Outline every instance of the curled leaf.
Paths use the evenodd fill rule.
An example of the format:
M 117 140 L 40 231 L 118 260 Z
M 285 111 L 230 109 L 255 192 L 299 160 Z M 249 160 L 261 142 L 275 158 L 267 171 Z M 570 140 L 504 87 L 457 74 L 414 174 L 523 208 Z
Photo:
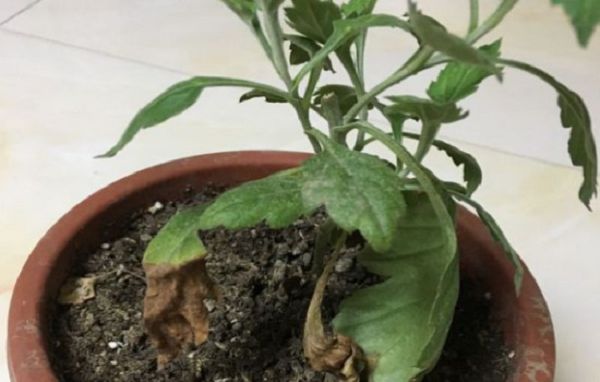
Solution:
M 327 283 L 338 257 L 334 255 L 329 260 L 321 275 L 317 281 L 308 310 L 303 333 L 303 344 L 304 354 L 312 368 L 317 371 L 323 371 L 336 374 L 343 382 L 359 382 L 364 363 L 362 350 L 353 341 L 350 337 L 334 333 L 326 333 L 322 320 L 321 307 Z
M 158 354 L 157 362 L 159 370 L 192 345 L 200 345 L 207 339 L 209 327 L 208 316 L 208 311 L 203 302 L 206 298 L 216 298 L 217 293 L 213 283 L 206 271 L 205 258 L 198 258 L 182 264 L 144 264 L 147 281 L 147 286 L 144 304 L 144 324 L 148 335 Z

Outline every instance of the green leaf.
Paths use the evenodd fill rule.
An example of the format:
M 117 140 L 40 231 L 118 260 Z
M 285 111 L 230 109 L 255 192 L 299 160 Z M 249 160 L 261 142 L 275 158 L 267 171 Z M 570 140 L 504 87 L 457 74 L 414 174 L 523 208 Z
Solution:
M 581 46 L 587 46 L 592 35 L 596 27 L 600 22 L 600 2 L 597 0 L 552 0 L 552 3 L 561 5 L 569 16 L 577 34 L 578 41 Z
M 465 191 L 468 196 L 472 195 L 480 185 L 482 181 L 482 171 L 476 159 L 468 153 L 463 151 L 457 147 L 441 140 L 433 140 L 433 146 L 442 151 L 452 159 L 456 166 L 463 166 L 463 178 L 466 183 L 466 187 Z M 406 132 L 402 135 L 414 139 L 420 139 L 420 135 Z
M 164 264 L 177 265 L 185 263 L 192 260 L 204 257 L 207 252 L 202 242 L 198 236 L 199 226 L 199 218 L 204 212 L 206 205 L 198 205 L 185 210 L 181 211 L 174 215 L 149 244 L 144 254 L 143 259 L 144 264 Z
M 301 64 L 309 61 L 321 48 L 321 46 L 313 41 L 305 37 L 294 35 L 286 35 L 285 37 L 290 43 L 290 59 L 289 57 L 290 64 L 295 65 Z M 333 71 L 333 67 L 330 58 L 325 58 L 323 70 Z
M 292 0 L 292 7 L 284 8 L 288 23 L 292 28 L 301 34 L 315 41 L 324 43 L 333 32 L 333 22 L 341 18 L 341 13 L 339 8 L 332 0 Z
M 406 193 L 405 198 L 408 208 L 407 213 L 402 217 L 390 250 L 382 253 L 368 249 L 359 255 L 358 261 L 371 272 L 383 276 L 385 282 L 357 291 L 341 303 L 340 311 L 332 323 L 336 331 L 351 338 L 358 343 L 375 365 L 372 375 L 372 382 L 409 382 L 419 380 L 422 375 L 433 367 L 440 355 L 451 323 L 458 294 L 458 265 L 456 249 L 448 239 L 443 225 L 438 218 L 427 196 L 423 193 Z
M 391 113 L 401 113 L 410 117 L 424 121 L 428 121 L 432 123 L 451 123 L 466 118 L 468 114 L 458 107 L 453 103 L 437 103 L 430 100 L 413 96 L 388 96 L 387 98 L 394 103 L 385 108 L 386 112 Z
M 270 228 L 282 228 L 292 223 L 302 215 L 312 212 L 304 207 L 301 190 L 303 182 L 303 173 L 301 169 L 297 168 L 283 171 L 262 179 L 245 183 L 220 195 L 206 210 L 199 222 L 201 229 L 208 229 L 220 226 L 233 229 L 249 227 L 256 225 L 264 221 Z
M 476 159 L 468 153 L 461 150 L 457 147 L 445 142 L 438 140 L 434 140 L 433 145 L 440 150 L 444 151 L 453 161 L 457 167 L 463 165 L 463 178 L 466 183 L 466 191 L 467 195 L 472 195 L 479 187 L 482 181 L 482 171 Z
M 358 16 L 366 14 L 370 14 L 373 10 L 377 0 L 349 0 L 347 3 L 343 4 L 341 8 L 343 14 L 347 17 Z
M 379 158 L 366 154 L 350 150 L 321 136 L 320 140 L 325 150 L 303 164 L 306 175 L 302 192 L 305 209 L 312 210 L 324 204 L 330 217 L 343 229 L 349 232 L 359 230 L 372 247 L 381 252 L 390 248 L 394 236 L 397 230 L 400 218 L 405 213 L 405 203 L 399 191 L 402 185 L 401 180 L 390 167 Z
M 344 45 L 350 40 L 355 37 L 361 32 L 372 27 L 395 27 L 410 31 L 408 23 L 394 16 L 388 15 L 365 15 L 359 17 L 348 19 L 334 21 L 334 30 L 323 46 L 299 72 L 295 77 L 293 83 L 293 88 L 297 88 L 303 78 L 315 68 L 333 52 Z
M 501 63 L 521 70 L 537 76 L 555 89 L 559 93 L 558 102 L 561 112 L 561 120 L 563 127 L 570 129 L 570 136 L 568 144 L 568 149 L 573 165 L 582 167 L 583 171 L 584 180 L 579 192 L 579 198 L 589 210 L 591 198 L 597 195 L 598 174 L 596 145 L 594 140 L 589 112 L 584 102 L 579 95 L 574 92 L 547 73 L 531 65 L 525 63 L 512 60 L 500 59 Z
M 389 115 L 397 114 L 401 113 L 409 117 L 419 119 L 422 123 L 420 138 L 415 156 L 418 161 L 421 161 L 427 153 L 442 124 L 454 122 L 466 117 L 468 113 L 464 112 L 454 104 L 438 104 L 426 99 L 410 96 L 392 96 L 387 98 L 394 102 L 394 104 L 385 108 L 385 112 Z
M 454 103 L 459 101 L 476 92 L 480 83 L 489 76 L 494 74 L 493 71 L 481 66 L 468 64 L 460 62 L 451 62 L 442 70 L 435 81 L 430 84 L 427 92 L 430 98 L 436 102 L 441 103 Z M 492 44 L 481 47 L 479 50 L 485 53 L 490 57 L 496 58 L 500 55 L 501 40 L 498 40 Z
M 218 77 L 195 77 L 188 80 L 180 82 L 170 87 L 139 111 L 126 129 L 117 143 L 111 149 L 98 157 L 111 157 L 115 155 L 127 145 L 141 130 L 155 126 L 183 112 L 193 105 L 206 87 L 218 87 L 227 86 L 253 88 L 272 95 L 289 99 L 289 97 L 287 93 L 271 86 L 249 81 L 237 79 Z
M 484 223 L 494 240 L 498 242 L 511 262 L 515 269 L 514 282 L 517 293 L 520 291 L 523 277 L 523 267 L 517 252 L 512 246 L 495 220 L 481 205 L 468 197 L 459 193 L 451 192 L 457 199 L 468 204 L 473 207 L 474 207 L 482 222 Z
M 240 97 L 239 102 L 244 102 L 256 98 L 264 98 L 266 102 L 271 103 L 285 103 L 289 101 L 287 99 L 278 95 L 267 92 L 258 89 L 254 89 L 246 93 L 245 93 Z
M 328 94 L 334 94 L 337 98 L 339 105 L 341 113 L 344 114 L 355 104 L 357 103 L 357 95 L 355 89 L 349 86 L 336 84 L 321 86 L 315 93 L 313 102 L 317 105 L 321 105 L 322 97 Z
M 481 66 L 494 73 L 499 75 L 499 69 L 495 67 L 491 58 L 485 53 L 473 47 L 461 38 L 448 32 L 444 26 L 431 17 L 423 14 L 415 8 L 412 2 L 409 14 L 409 21 L 413 31 L 418 37 L 421 43 L 429 46 L 457 60 L 462 62 Z

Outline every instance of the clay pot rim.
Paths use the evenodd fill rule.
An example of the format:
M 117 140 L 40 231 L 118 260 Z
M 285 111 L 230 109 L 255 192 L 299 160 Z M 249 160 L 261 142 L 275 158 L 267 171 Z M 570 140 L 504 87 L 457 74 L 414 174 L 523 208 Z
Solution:
M 45 334 L 45 314 L 48 303 L 48 285 L 52 280 L 59 259 L 77 233 L 104 211 L 146 189 L 184 177 L 196 172 L 211 170 L 226 172 L 229 168 L 256 166 L 265 166 L 265 173 L 296 166 L 311 155 L 307 153 L 280 151 L 232 151 L 181 158 L 159 165 L 147 168 L 120 179 L 99 190 L 74 207 L 53 225 L 38 243 L 27 260 L 13 290 L 9 314 L 7 348 L 9 370 L 12 382 L 57 382 L 47 356 Z M 552 382 L 554 377 L 555 351 L 554 335 L 548 310 L 540 290 L 529 270 L 525 267 L 523 287 L 517 301 L 517 308 L 522 319 L 515 323 L 522 357 L 517 358 L 516 372 L 510 382 Z M 506 276 L 512 274 L 512 270 L 501 250 L 488 235 L 482 233 L 483 228 L 477 217 L 464 209 L 459 209 L 458 218 L 461 227 L 457 227 L 458 235 L 468 235 L 482 247 L 493 247 L 492 254 L 500 272 Z M 544 364 L 545 370 L 532 369 L 533 364 Z

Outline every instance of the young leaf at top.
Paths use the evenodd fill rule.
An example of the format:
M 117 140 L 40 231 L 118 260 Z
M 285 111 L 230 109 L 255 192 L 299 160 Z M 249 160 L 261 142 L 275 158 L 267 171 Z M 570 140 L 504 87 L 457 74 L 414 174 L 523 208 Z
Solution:
M 547 73 L 531 65 L 525 63 L 512 60 L 501 59 L 499 62 L 508 66 L 513 67 L 537 76 L 555 89 L 559 95 L 558 102 L 561 112 L 561 120 L 563 127 L 570 129 L 570 136 L 568 144 L 568 151 L 573 165 L 582 167 L 584 179 L 579 191 L 579 198 L 589 210 L 591 198 L 597 195 L 598 168 L 597 167 L 597 152 L 592 130 L 589 112 L 584 102 L 579 95 L 574 92 Z
M 170 87 L 138 112 L 128 126 L 117 143 L 111 149 L 98 157 L 111 157 L 115 155 L 125 147 L 141 130 L 155 126 L 185 111 L 195 103 L 205 88 L 210 87 L 221 87 L 225 86 L 253 88 L 274 96 L 290 99 L 287 93 L 271 86 L 249 81 L 229 78 L 217 77 L 195 77 L 188 80 L 180 82 Z
M 415 5 L 411 2 L 409 17 L 409 21 L 412 29 L 419 39 L 421 43 L 429 46 L 459 61 L 484 67 L 499 76 L 499 69 L 494 66 L 492 58 L 485 53 L 474 48 L 461 38 L 448 32 L 444 26 L 431 17 L 423 14 L 417 10 Z
M 377 0 L 349 0 L 347 3 L 343 4 L 341 8 L 343 14 L 347 17 L 359 16 L 372 13 Z
M 388 15 L 375 15 L 370 14 L 349 19 L 338 20 L 334 22 L 334 30 L 323 46 L 299 72 L 295 77 L 293 81 L 294 88 L 298 87 L 302 79 L 316 67 L 332 53 L 363 31 L 372 27 L 394 27 L 410 31 L 408 23 L 394 16 Z
M 325 150 L 304 163 L 303 168 L 307 175 L 302 190 L 302 195 L 306 210 L 313 210 L 324 204 L 329 216 L 343 229 L 349 233 L 357 229 L 373 248 L 379 251 L 388 250 L 397 231 L 400 218 L 405 212 L 405 203 L 399 191 L 402 185 L 401 180 L 390 167 L 377 157 L 351 150 L 326 138 L 320 137 Z
M 292 223 L 302 215 L 311 213 L 313 211 L 305 209 L 302 199 L 301 189 L 303 182 L 302 168 L 285 170 L 265 178 L 245 183 L 220 195 L 206 210 L 199 219 L 199 228 L 208 229 L 220 226 L 232 229 L 250 227 L 265 221 L 270 228 L 279 228 L 284 227 Z
M 600 22 L 600 2 L 597 0 L 552 0 L 552 3 L 561 5 L 569 16 L 576 31 L 578 41 L 581 46 L 587 46 L 592 35 L 597 26 Z
M 285 12 L 288 23 L 292 28 L 301 34 L 317 42 L 324 43 L 333 32 L 333 22 L 342 18 L 340 8 L 332 0 L 292 0 L 292 6 L 285 8 Z
M 468 64 L 461 62 L 450 62 L 440 73 L 434 82 L 431 83 L 427 91 L 430 98 L 438 103 L 455 103 L 476 92 L 480 83 L 489 76 L 495 73 L 491 70 L 481 66 Z M 500 55 L 501 40 L 497 40 L 496 42 L 479 48 L 480 51 L 485 53 L 490 57 L 496 58 Z
M 454 196 L 459 200 L 466 203 L 474 208 L 482 221 L 486 226 L 491 235 L 501 246 L 514 267 L 515 268 L 514 283 L 517 293 L 520 291 L 524 271 L 518 254 L 507 239 L 500 227 L 492 216 L 478 203 L 466 196 L 456 192 L 451 192 L 453 196 Z
M 419 380 L 422 375 L 434 366 L 441 353 L 453 315 L 458 293 L 458 265 L 456 249 L 446 236 L 445 230 L 425 193 L 407 192 L 403 194 L 408 207 L 407 213 L 402 217 L 391 248 L 383 253 L 368 248 L 358 256 L 358 262 L 370 271 L 385 278 L 383 282 L 355 292 L 341 303 L 340 311 L 333 321 L 335 331 L 351 338 L 363 349 L 368 359 L 373 361 L 370 382 L 410 382 Z
M 442 151 L 452 159 L 456 166 L 463 166 L 463 178 L 466 183 L 466 187 L 465 191 L 468 196 L 472 195 L 480 185 L 482 181 L 482 171 L 476 159 L 471 155 L 463 151 L 457 147 L 441 140 L 434 140 L 432 144 L 433 146 Z M 414 139 L 420 139 L 420 135 L 406 132 L 402 135 Z

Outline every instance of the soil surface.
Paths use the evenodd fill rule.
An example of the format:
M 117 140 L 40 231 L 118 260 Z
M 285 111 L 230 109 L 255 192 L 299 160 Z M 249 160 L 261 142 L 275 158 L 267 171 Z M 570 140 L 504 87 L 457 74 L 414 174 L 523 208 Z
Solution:
M 210 332 L 208 341 L 172 362 L 162 371 L 156 371 L 155 351 L 151 347 L 142 325 L 142 306 L 145 288 L 141 259 L 146 245 L 174 213 L 187 205 L 209 201 L 218 194 L 218 190 L 210 189 L 197 194 L 191 191 L 188 201 L 153 206 L 135 215 L 127 232 L 112 242 L 102 244 L 95 253 L 81 254 L 81 261 L 73 271 L 72 276 L 92 283 L 94 296 L 81 294 L 83 300 L 72 304 L 55 304 L 50 322 L 52 362 L 62 382 L 132 382 L 140 381 L 215 382 L 335 382 L 336 377 L 312 371 L 303 359 L 301 339 L 303 322 L 315 281 L 311 268 L 315 229 L 324 219 L 322 214 L 298 221 L 287 229 L 275 230 L 262 226 L 238 231 L 216 230 L 203 232 L 201 236 L 211 255 L 207 262 L 208 272 L 219 286 L 222 296 L 222 301 L 204 301 L 210 312 Z M 473 282 L 463 281 L 455 321 L 451 329 L 448 342 L 438 366 L 424 380 L 428 382 L 505 382 L 510 372 L 513 353 L 503 345 L 501 330 L 490 319 L 490 296 Z M 378 282 L 377 278 L 364 270 L 355 262 L 358 246 L 349 249 L 336 265 L 336 270 L 329 282 L 323 309 L 325 319 L 333 318 L 340 301 L 354 290 Z

